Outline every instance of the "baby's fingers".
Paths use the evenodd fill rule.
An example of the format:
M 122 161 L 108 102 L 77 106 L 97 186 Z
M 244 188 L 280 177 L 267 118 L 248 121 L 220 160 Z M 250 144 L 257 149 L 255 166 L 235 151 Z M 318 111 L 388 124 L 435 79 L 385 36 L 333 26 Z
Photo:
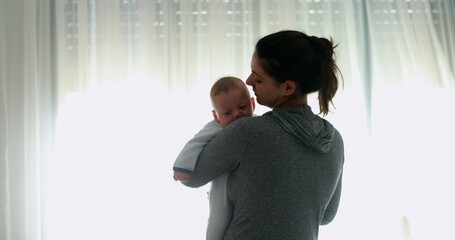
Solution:
M 185 173 L 175 172 L 174 171 L 174 175 L 173 177 L 175 181 L 186 182 L 188 182 L 190 178 L 189 179 L 189 175 Z

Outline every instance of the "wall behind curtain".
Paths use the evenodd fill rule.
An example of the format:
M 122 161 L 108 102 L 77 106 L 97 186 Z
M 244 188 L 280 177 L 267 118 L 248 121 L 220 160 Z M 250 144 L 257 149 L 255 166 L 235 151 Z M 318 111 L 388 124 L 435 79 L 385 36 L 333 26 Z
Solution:
M 455 63 L 454 2 L 441 0 L 346 1 L 290 0 L 262 1 L 195 0 L 156 1 L 148 0 L 94 0 L 16 1 L 0 0 L 0 74 L 1 80 L 0 133 L 0 239 L 176 239 L 180 238 L 203 239 L 208 207 L 206 188 L 188 189 L 171 180 L 171 166 L 183 144 L 210 119 L 209 87 L 220 76 L 231 75 L 246 79 L 250 71 L 249 65 L 255 42 L 262 36 L 283 29 L 298 29 L 312 35 L 331 37 L 339 44 L 337 51 L 338 62 L 345 84 L 336 97 L 333 112 L 328 117 L 344 136 L 346 147 L 346 160 L 343 198 L 337 218 L 332 224 L 321 228 L 320 239 L 348 238 L 355 239 L 445 239 L 452 237 L 449 218 L 455 211 L 450 190 L 452 181 L 450 151 L 454 132 L 454 75 Z M 311 95 L 310 104 L 317 113 L 316 96 Z M 269 110 L 259 107 L 258 114 Z

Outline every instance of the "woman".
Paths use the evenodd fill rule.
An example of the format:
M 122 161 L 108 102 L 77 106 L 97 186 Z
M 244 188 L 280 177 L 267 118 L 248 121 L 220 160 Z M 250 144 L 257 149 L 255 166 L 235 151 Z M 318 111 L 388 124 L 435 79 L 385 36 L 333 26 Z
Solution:
M 338 82 L 336 75 L 337 67 L 334 60 L 334 47 L 332 42 L 323 38 L 311 37 L 299 31 L 282 31 L 267 36 L 259 40 L 253 54 L 251 63 L 252 73 L 245 82 L 252 87 L 259 103 L 273 109 L 261 117 L 242 118 L 229 125 L 208 144 L 200 155 L 194 171 L 190 176 L 190 181 L 183 184 L 192 187 L 202 186 L 224 173 L 230 172 L 227 189 L 228 198 L 233 205 L 233 218 L 225 235 L 224 240 L 260 239 L 265 240 L 318 239 L 319 225 L 331 222 L 337 211 L 341 190 L 341 180 L 344 157 L 343 141 L 339 132 L 327 121 L 314 114 L 307 104 L 307 94 L 318 91 L 320 111 L 325 115 L 329 112 L 329 105 L 337 90 Z

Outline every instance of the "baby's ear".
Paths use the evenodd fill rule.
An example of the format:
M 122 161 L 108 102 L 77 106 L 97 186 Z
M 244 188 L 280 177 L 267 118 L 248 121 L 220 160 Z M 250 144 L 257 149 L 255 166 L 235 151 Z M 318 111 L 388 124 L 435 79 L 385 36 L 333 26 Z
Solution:
M 215 121 L 219 123 L 220 123 L 216 112 L 215 110 L 212 110 L 212 114 L 214 118 Z
M 254 97 L 251 97 L 250 102 L 251 100 L 252 110 L 254 111 L 256 106 Z

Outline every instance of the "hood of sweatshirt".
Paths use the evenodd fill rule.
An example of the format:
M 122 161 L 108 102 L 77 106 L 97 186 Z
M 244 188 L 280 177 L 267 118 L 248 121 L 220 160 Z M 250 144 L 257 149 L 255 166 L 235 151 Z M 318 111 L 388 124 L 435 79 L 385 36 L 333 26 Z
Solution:
M 301 141 L 308 146 L 319 152 L 324 153 L 328 152 L 334 137 L 335 129 L 331 123 L 313 113 L 310 106 L 304 105 L 305 106 L 300 106 L 284 108 L 277 108 L 264 114 L 264 116 L 272 116 L 282 126 L 284 130 L 298 138 Z

